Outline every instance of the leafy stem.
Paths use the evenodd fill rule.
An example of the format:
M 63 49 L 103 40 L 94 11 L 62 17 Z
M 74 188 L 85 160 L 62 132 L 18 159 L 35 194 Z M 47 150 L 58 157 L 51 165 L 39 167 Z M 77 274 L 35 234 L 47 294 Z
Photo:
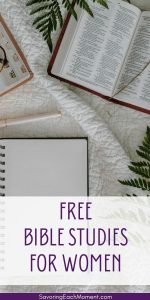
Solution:
M 45 41 L 46 40 L 47 42 L 50 50 L 52 53 L 53 48 L 52 37 L 52 32 L 56 31 L 58 27 L 62 27 L 64 22 L 63 17 L 62 11 L 59 0 L 27 0 L 27 6 L 31 7 L 30 15 L 35 15 L 35 18 L 33 24 L 42 34 Z M 77 20 L 77 14 L 75 10 L 74 5 L 75 1 L 67 0 L 62 0 L 61 3 L 64 8 L 68 12 Z M 76 0 L 76 4 L 82 9 L 83 9 L 92 16 L 93 16 L 93 14 L 87 0 Z M 107 0 L 93 0 L 93 2 L 97 2 L 98 4 L 102 5 L 108 9 Z
M 134 162 L 130 162 L 130 164 L 128 167 L 135 175 L 136 173 L 136 178 L 125 180 L 119 180 L 120 183 L 126 186 L 128 186 L 140 189 L 143 191 L 147 191 L 150 192 L 150 127 L 147 127 L 147 129 L 146 134 L 142 143 L 143 144 L 139 146 L 136 152 L 138 156 L 145 160 Z

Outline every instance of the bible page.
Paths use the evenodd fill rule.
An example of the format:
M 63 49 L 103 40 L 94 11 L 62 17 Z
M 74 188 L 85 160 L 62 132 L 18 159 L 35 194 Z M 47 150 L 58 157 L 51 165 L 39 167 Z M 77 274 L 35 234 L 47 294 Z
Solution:
M 130 43 L 140 16 L 140 10 L 134 6 L 123 1 L 113 0 L 108 1 L 109 10 L 96 3 L 89 2 L 91 8 L 94 14 L 93 18 L 84 11 L 81 12 L 77 23 L 71 16 L 71 18 L 66 31 L 52 70 L 52 74 L 57 75 L 61 77 L 108 96 L 111 96 L 126 55 Z M 68 42 L 72 36 L 70 43 L 68 47 Z M 80 8 L 74 8 L 76 9 L 80 11 Z M 74 27 L 74 32 L 72 31 Z
M 130 102 L 131 104 L 139 106 L 150 110 L 150 93 L 149 89 L 150 83 L 150 64 L 148 65 L 150 61 L 150 12 L 143 12 L 140 19 L 135 35 L 135 37 L 131 45 L 131 49 L 130 50 L 121 75 L 118 84 L 117 91 L 124 89 L 119 93 L 114 97 L 125 102 Z M 127 87 L 123 89 L 126 85 Z M 139 75 L 137 74 L 142 73 Z

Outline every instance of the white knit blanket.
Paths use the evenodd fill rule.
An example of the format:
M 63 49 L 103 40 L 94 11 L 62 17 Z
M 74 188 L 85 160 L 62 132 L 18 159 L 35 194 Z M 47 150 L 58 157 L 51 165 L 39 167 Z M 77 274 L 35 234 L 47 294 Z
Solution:
M 130 173 L 127 167 L 130 159 L 135 159 L 135 150 L 137 146 L 142 141 L 147 125 L 150 125 L 150 119 L 148 115 L 110 103 L 88 93 L 59 82 L 47 75 L 47 68 L 50 57 L 49 49 L 38 32 L 32 26 L 33 19 L 29 16 L 29 12 L 25 5 L 26 0 L 0 0 L 0 9 L 1 13 L 25 54 L 27 58 L 31 68 L 34 73 L 34 79 L 30 82 L 5 96 L 0 98 L 0 118 L 16 116 L 21 116 L 25 114 L 31 114 L 39 112 L 55 111 L 57 109 L 61 110 L 63 115 L 62 119 L 51 120 L 43 121 L 31 124 L 11 127 L 4 130 L 0 129 L 0 137 L 22 137 L 81 136 L 89 136 L 89 157 L 90 179 L 90 195 L 120 195 L 127 191 L 118 183 L 118 179 L 129 177 Z M 103 287 L 103 291 L 119 291 L 128 290 L 124 288 Z M 35 291 L 49 290 L 48 288 L 37 288 L 36 286 Z M 31 286 L 25 290 L 31 290 Z M 95 289 L 101 291 L 101 287 Z M 49 289 L 55 291 L 54 287 Z M 18 290 L 22 291 L 23 287 Z M 132 289 L 128 288 L 129 292 Z

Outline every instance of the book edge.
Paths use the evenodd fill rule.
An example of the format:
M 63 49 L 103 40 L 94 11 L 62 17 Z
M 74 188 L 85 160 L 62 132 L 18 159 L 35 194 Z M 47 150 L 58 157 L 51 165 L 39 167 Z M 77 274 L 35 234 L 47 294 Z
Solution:
M 83 90 L 85 90 L 85 91 L 102 98 L 105 100 L 109 101 L 109 102 L 113 103 L 126 107 L 142 112 L 150 115 L 150 110 L 144 108 L 139 106 L 134 105 L 130 103 L 127 103 L 117 99 L 113 98 L 111 98 L 100 93 L 92 90 L 88 88 L 73 82 L 60 77 L 55 75 L 51 73 L 49 75 L 52 77 L 64 82 L 72 85 Z

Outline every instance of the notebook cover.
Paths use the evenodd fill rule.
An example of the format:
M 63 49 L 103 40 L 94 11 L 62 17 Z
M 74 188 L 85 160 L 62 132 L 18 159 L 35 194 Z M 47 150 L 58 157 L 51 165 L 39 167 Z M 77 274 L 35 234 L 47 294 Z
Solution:
M 48 67 L 48 73 L 49 75 L 66 83 L 68 83 L 74 86 L 82 89 L 93 94 L 102 98 L 110 102 L 112 102 L 129 108 L 145 113 L 150 114 L 150 110 L 128 103 L 126 103 L 121 100 L 120 100 L 106 96 L 81 85 L 68 80 L 61 77 L 53 74 L 52 72 L 52 68 L 54 63 L 62 41 L 68 24 L 71 17 L 70 13 L 68 13 L 61 32 L 57 42 Z
M 51 139 L 60 140 L 78 140 L 82 139 L 87 141 L 87 196 L 89 196 L 89 163 L 88 148 L 88 137 L 51 137 L 47 138 L 40 137 L 36 138 L 15 138 L 15 140 L 31 140 L 44 139 L 42 140 L 46 139 L 53 140 Z M 12 140 L 12 138 L 1 138 L 0 141 L 3 140 Z
M 0 13 L 0 24 L 1 22 L 3 26 L 11 41 L 16 49 L 16 50 L 20 56 L 26 67 L 29 73 L 30 73 L 30 77 L 10 88 L 7 88 L 9 89 L 0 95 L 1 96 L 2 96 L 10 91 L 11 91 L 24 84 L 29 81 L 33 78 L 33 74 L 30 68 L 26 58 L 25 57 L 22 51 L 16 41 L 14 37 L 8 27 L 6 23 L 2 17 Z

